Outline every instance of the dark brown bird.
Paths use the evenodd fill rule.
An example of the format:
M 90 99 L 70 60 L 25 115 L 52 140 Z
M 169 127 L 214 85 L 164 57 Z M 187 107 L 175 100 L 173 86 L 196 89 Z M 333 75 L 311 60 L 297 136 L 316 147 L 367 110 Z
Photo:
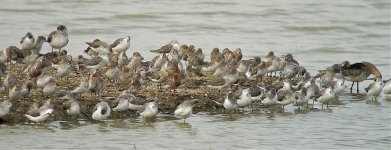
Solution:
M 240 48 L 237 48 L 237 49 L 233 51 L 234 57 L 238 63 L 240 60 L 242 60 L 243 54 L 242 56 L 242 52 Z
M 351 85 L 350 91 L 352 94 L 352 89 L 355 82 L 357 83 L 357 88 L 356 90 L 358 94 L 359 92 L 359 82 L 361 82 L 367 79 L 371 74 L 373 75 L 375 79 L 378 78 L 382 78 L 382 76 L 380 72 L 376 67 L 376 66 L 369 62 L 362 62 L 360 63 L 355 63 L 350 65 L 349 63 L 345 63 L 341 68 L 341 72 L 345 79 L 352 82 L 352 87 Z
M 217 58 L 219 54 L 221 54 L 218 48 L 213 48 L 210 55 L 211 62 L 215 60 Z
M 6 62 L 17 61 L 19 62 L 20 61 L 24 59 L 24 55 L 22 51 L 18 48 L 15 46 L 10 46 L 5 50 Z

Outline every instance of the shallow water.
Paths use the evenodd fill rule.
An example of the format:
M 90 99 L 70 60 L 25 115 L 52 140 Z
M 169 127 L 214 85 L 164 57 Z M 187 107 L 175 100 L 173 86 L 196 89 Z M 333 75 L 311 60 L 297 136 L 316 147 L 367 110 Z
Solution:
M 274 50 L 277 55 L 292 53 L 295 58 L 313 74 L 329 65 L 347 60 L 354 62 L 366 61 L 373 62 L 381 71 L 385 79 L 391 78 L 390 29 L 390 2 L 386 0 L 369 1 L 365 0 L 327 1 L 310 0 L 276 1 L 244 1 L 238 2 L 230 0 L 220 1 L 175 1 L 171 0 L 158 3 L 154 1 L 117 1 L 109 2 L 97 0 L 87 1 L 72 0 L 68 1 L 50 1 L 46 0 L 34 1 L 23 0 L 19 1 L 6 0 L 0 5 L 1 27 L 0 47 L 5 48 L 11 45 L 18 45 L 21 37 L 30 30 L 35 36 L 48 35 L 59 23 L 67 25 L 70 35 L 70 42 L 66 48 L 73 55 L 81 54 L 86 47 L 85 42 L 98 38 L 111 42 L 120 37 L 131 35 L 132 43 L 129 54 L 138 50 L 147 59 L 154 57 L 147 51 L 158 48 L 172 39 L 176 39 L 181 43 L 193 44 L 197 47 L 201 47 L 208 54 L 213 47 L 234 49 L 240 47 L 246 58 L 265 55 L 270 50 Z M 345 149 L 391 149 L 391 102 L 380 98 L 377 103 L 366 103 L 367 97 L 363 94 L 353 94 L 344 93 L 339 97 L 343 105 L 330 106 L 330 110 L 295 111 L 293 106 L 287 108 L 287 113 L 248 112 L 231 117 L 219 112 L 194 114 L 185 124 L 169 115 L 159 114 L 156 122 L 144 127 L 139 119 L 109 120 L 103 123 L 93 123 L 81 120 L 77 123 L 55 121 L 44 125 L 30 125 L 0 126 L 0 141 L 1 149 L 85 149 L 89 148 L 152 149 Z M 362 91 L 371 81 L 367 81 L 359 85 Z M 43 50 L 49 52 L 49 45 L 45 44 Z M 320 108 L 319 104 L 314 107 Z

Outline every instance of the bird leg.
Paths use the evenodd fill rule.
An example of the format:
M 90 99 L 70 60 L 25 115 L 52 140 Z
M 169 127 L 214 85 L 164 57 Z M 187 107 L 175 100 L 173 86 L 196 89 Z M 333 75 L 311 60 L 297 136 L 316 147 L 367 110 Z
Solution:
M 354 81 L 353 81 L 350 89 L 350 93 L 352 93 L 352 89 L 354 84 Z

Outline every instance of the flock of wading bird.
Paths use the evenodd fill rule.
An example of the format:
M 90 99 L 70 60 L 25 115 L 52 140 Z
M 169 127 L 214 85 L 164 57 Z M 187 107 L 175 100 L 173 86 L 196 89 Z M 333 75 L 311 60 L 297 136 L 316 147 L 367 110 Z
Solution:
M 12 112 L 12 104 L 42 92 L 46 100 L 35 100 L 28 110 L 21 110 L 25 117 L 34 122 L 42 122 L 48 119 L 55 110 L 51 101 L 55 99 L 61 101 L 62 107 L 68 115 L 77 117 L 82 113 L 80 101 L 84 101 L 82 97 L 89 93 L 96 98 L 94 110 L 89 115 L 95 120 L 104 120 L 110 116 L 111 111 L 122 112 L 129 110 L 136 110 L 144 120 L 155 117 L 158 112 L 160 98 L 151 91 L 150 96 L 145 98 L 137 97 L 147 84 L 158 86 L 157 92 L 168 89 L 164 92 L 174 92 L 179 86 L 185 86 L 193 89 L 202 88 L 210 88 L 224 90 L 228 93 L 220 99 L 210 99 L 215 105 L 219 105 L 229 112 L 238 111 L 238 108 L 252 107 L 253 103 L 257 103 L 265 107 L 276 106 L 284 110 L 284 106 L 289 105 L 297 106 L 299 111 L 303 106 L 314 110 L 314 101 L 328 107 L 329 103 L 345 90 L 345 80 L 353 82 L 350 91 L 351 93 L 355 82 L 359 93 L 359 83 L 368 79 L 371 74 L 374 80 L 365 90 L 368 96 L 375 101 L 383 89 L 385 94 L 391 94 L 391 80 L 383 81 L 380 71 L 370 62 L 360 62 L 351 64 L 347 61 L 332 65 L 321 71 L 315 76 L 311 76 L 309 72 L 295 60 L 291 54 L 276 56 L 272 50 L 264 58 L 258 57 L 244 61 L 240 47 L 233 51 L 226 48 L 221 52 L 217 47 L 210 52 L 210 62 L 205 61 L 205 56 L 201 48 L 195 49 L 194 45 L 181 45 L 175 40 L 157 50 L 151 50 L 156 56 L 150 61 L 145 61 L 139 52 L 133 52 L 133 56 L 129 58 L 126 53 L 130 46 L 130 37 L 119 38 L 111 44 L 98 39 L 86 43 L 89 47 L 84 51 L 90 58 L 86 58 L 81 55 L 74 59 L 64 50 L 60 50 L 68 44 L 68 32 L 66 26 L 60 24 L 56 30 L 50 33 L 48 37 L 38 36 L 36 40 L 33 35 L 29 32 L 20 40 L 20 47 L 14 46 L 7 47 L 0 59 L 0 75 L 2 79 L 0 92 L 8 95 L 4 101 L 0 103 L 0 118 Z M 189 99 L 177 104 L 174 114 L 178 117 L 186 119 L 192 114 L 192 107 L 198 104 L 199 99 Z M 110 85 L 117 89 L 119 85 L 128 85 L 128 89 L 122 91 L 117 97 L 103 98 L 98 95 Z M 67 80 L 68 76 L 73 73 L 78 77 L 80 84 L 72 89 L 63 90 L 55 81 Z M 205 80 L 182 80 L 192 77 L 206 77 L 223 80 L 221 85 L 209 85 Z M 24 71 L 17 74 L 7 71 L 18 64 L 22 64 Z M 261 78 L 272 75 L 279 79 L 270 84 L 266 85 Z M 41 53 L 42 46 L 46 41 L 52 47 L 52 51 L 47 53 Z M 246 88 L 233 90 L 232 86 L 240 85 L 246 82 L 250 84 Z M 17 75 L 26 74 L 27 78 L 22 81 L 18 81 Z M 48 69 L 56 69 L 56 75 L 49 73 Z M 109 82 L 104 84 L 102 78 L 106 78 Z

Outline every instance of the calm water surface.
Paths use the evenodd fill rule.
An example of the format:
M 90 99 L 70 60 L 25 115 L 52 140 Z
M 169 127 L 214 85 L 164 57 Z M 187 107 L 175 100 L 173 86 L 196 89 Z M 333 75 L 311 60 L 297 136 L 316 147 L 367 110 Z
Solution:
M 128 54 L 139 50 L 146 59 L 154 57 L 147 50 L 158 48 L 172 39 L 176 39 L 182 43 L 193 44 L 204 49 L 207 54 L 214 47 L 234 49 L 240 47 L 246 57 L 263 56 L 270 50 L 274 50 L 277 55 L 292 53 L 297 60 L 313 74 L 329 65 L 347 60 L 354 62 L 366 61 L 373 62 L 381 71 L 385 79 L 391 78 L 390 29 L 390 2 L 386 0 L 372 0 L 321 1 L 315 0 L 272 1 L 264 0 L 239 2 L 230 0 L 218 1 L 163 1 L 158 3 L 154 1 L 121 1 L 109 2 L 97 0 L 85 1 L 74 0 L 66 1 L 39 0 L 35 1 L 23 0 L 18 1 L 4 0 L 0 6 L 1 23 L 0 45 L 3 49 L 11 45 L 19 45 L 20 38 L 29 31 L 36 35 L 48 35 L 59 24 L 67 25 L 70 35 L 70 42 L 66 48 L 72 55 L 80 55 L 86 47 L 85 42 L 98 38 L 111 42 L 120 37 L 131 35 L 132 46 Z M 198 113 L 189 118 L 186 125 L 169 115 L 158 114 L 157 121 L 148 126 L 142 126 L 140 119 L 110 120 L 103 123 L 93 123 L 81 120 L 77 123 L 56 121 L 43 125 L 30 125 L 0 126 L 0 141 L 1 149 L 80 149 L 156 149 L 364 149 L 391 149 L 391 102 L 380 98 L 378 104 L 367 104 L 365 94 L 352 94 L 344 93 L 339 97 L 343 104 L 332 106 L 330 110 L 305 111 L 298 113 L 294 107 L 288 107 L 286 113 L 268 113 L 264 111 L 248 112 L 234 116 L 218 113 Z M 49 44 L 44 44 L 44 50 L 49 50 Z M 361 84 L 361 88 L 365 87 L 370 81 Z

